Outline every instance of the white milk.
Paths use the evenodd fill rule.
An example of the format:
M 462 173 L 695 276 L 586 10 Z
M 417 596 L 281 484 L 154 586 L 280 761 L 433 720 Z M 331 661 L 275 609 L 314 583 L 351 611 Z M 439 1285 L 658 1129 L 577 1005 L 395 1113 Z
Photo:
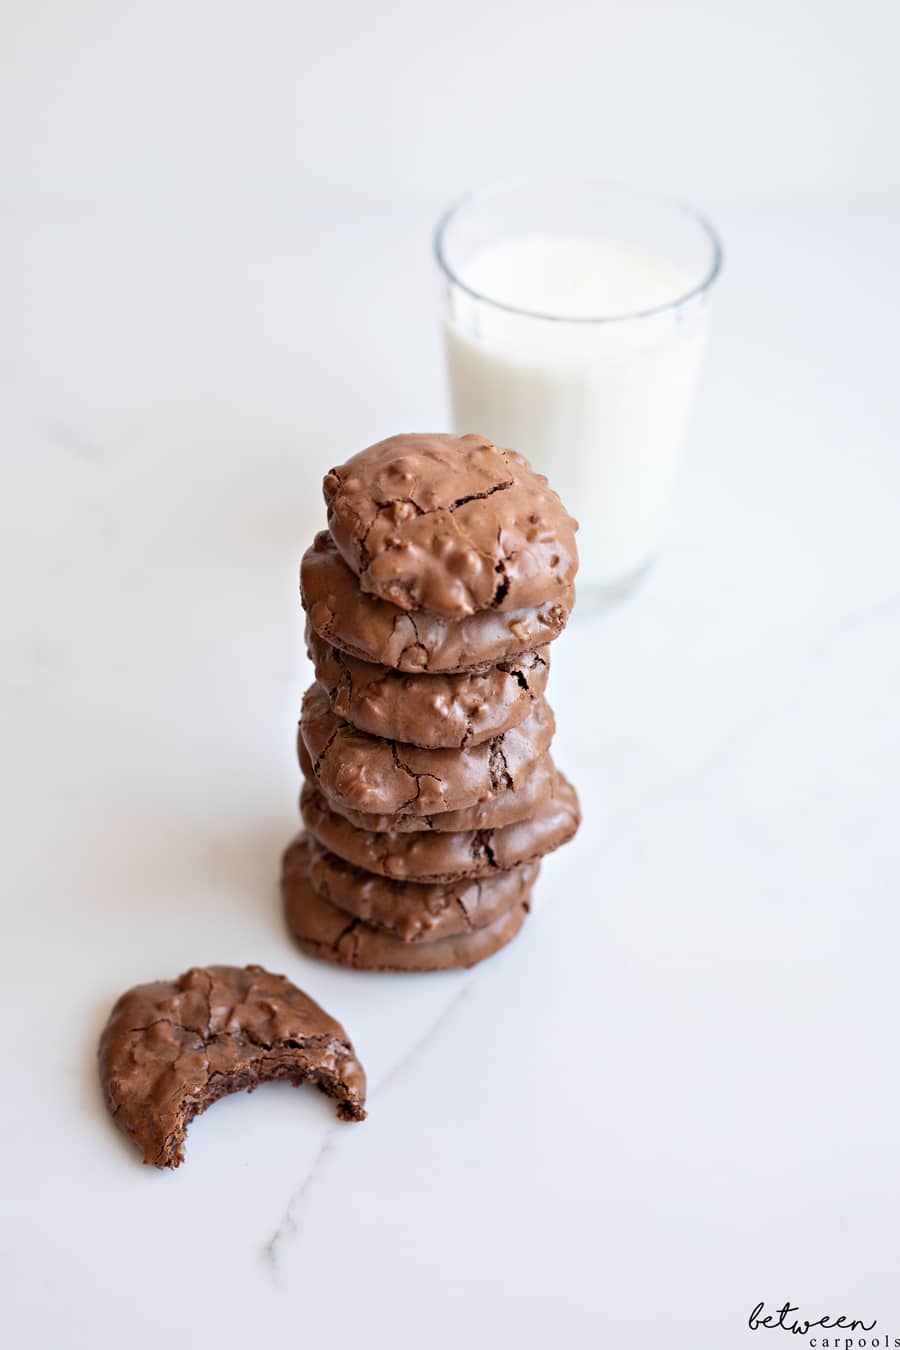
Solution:
M 494 303 L 478 300 L 454 286 L 446 337 L 454 426 L 458 432 L 476 431 L 521 451 L 544 473 L 580 522 L 581 581 L 612 587 L 635 576 L 654 555 L 672 491 L 679 449 L 698 376 L 703 346 L 705 309 L 697 300 L 659 314 L 642 314 L 682 298 L 691 287 L 666 261 L 628 245 L 597 239 L 538 235 L 508 240 L 477 253 L 460 272 L 460 281 Z M 616 322 L 564 322 L 537 315 L 555 315 L 564 320 L 620 319 Z M 524 315 L 497 307 L 504 304 L 530 312 Z

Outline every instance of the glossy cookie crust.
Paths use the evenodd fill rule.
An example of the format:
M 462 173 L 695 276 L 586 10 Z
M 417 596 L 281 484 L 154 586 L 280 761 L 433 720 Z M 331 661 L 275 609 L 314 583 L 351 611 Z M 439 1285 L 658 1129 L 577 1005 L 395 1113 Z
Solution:
M 187 1128 L 191 1120 L 224 1095 L 253 1088 L 267 1080 L 284 1079 L 296 1084 L 309 1080 L 337 1101 L 337 1114 L 348 1121 L 365 1118 L 366 1077 L 343 1027 L 285 977 L 252 965 L 245 967 L 217 966 L 190 969 L 175 980 L 138 985 L 120 997 L 111 1013 L 99 1042 L 99 1072 L 105 1100 L 117 1126 L 142 1149 L 144 1163 L 175 1169 L 181 1163 Z
M 546 646 L 480 671 L 430 676 L 428 680 L 358 659 L 324 641 L 307 620 L 306 636 L 307 648 L 318 682 L 326 689 L 334 712 L 362 731 L 426 748 L 461 748 L 476 745 L 519 724 L 527 716 L 535 699 L 543 696 L 549 670 L 549 650 Z
M 301 814 L 307 830 L 328 850 L 365 871 L 401 880 L 446 881 L 464 877 L 486 876 L 539 860 L 574 837 L 580 818 L 577 796 L 571 784 L 557 771 L 554 794 L 546 805 L 530 818 L 503 827 L 446 833 L 428 832 L 372 832 L 358 828 L 330 808 L 323 795 L 307 784 L 301 795 Z
M 308 876 L 315 892 L 349 914 L 406 942 L 427 942 L 467 933 L 486 926 L 515 905 L 528 899 L 539 870 L 538 862 L 483 878 L 462 878 L 442 883 L 401 882 L 362 871 L 331 853 L 306 834 L 300 834 L 284 854 L 282 880 L 298 873 Z
M 355 576 L 340 555 L 328 531 L 322 531 L 304 555 L 301 565 L 301 593 L 305 611 L 314 630 L 328 643 L 364 661 L 415 674 L 448 674 L 485 669 L 514 659 L 555 639 L 565 626 L 574 601 L 574 588 L 571 584 L 552 601 L 539 606 L 509 611 L 487 610 L 456 620 L 431 612 L 410 613 L 385 600 L 361 592 Z
M 419 816 L 472 807 L 520 788 L 550 746 L 554 730 L 554 717 L 544 700 L 536 700 L 524 722 L 476 746 L 458 750 L 445 749 L 431 750 L 368 735 L 336 716 L 324 689 L 316 683 L 304 695 L 299 733 L 314 774 L 324 793 L 341 807 L 363 812 Z
M 329 472 L 323 483 L 330 530 L 345 561 L 358 577 L 361 590 L 408 610 L 426 610 L 450 618 L 460 618 L 485 610 L 512 610 L 541 605 L 561 597 L 573 581 L 579 563 L 574 535 L 578 527 L 544 477 L 536 473 L 520 453 L 498 447 L 479 435 L 403 434 L 378 442 Z
M 494 954 L 518 933 L 528 913 L 530 902 L 528 898 L 516 902 L 485 926 L 430 941 L 407 942 L 381 928 L 376 928 L 358 918 L 349 919 L 347 914 L 317 892 L 299 864 L 283 877 L 282 889 L 286 924 L 292 936 L 307 954 L 341 965 L 363 970 L 421 972 L 470 967 Z

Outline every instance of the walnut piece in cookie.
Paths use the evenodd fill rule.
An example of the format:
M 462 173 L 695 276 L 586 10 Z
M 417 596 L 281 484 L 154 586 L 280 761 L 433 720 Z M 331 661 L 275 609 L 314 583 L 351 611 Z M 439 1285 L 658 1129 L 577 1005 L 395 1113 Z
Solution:
M 510 611 L 484 610 L 460 619 L 448 618 L 430 611 L 407 612 L 391 602 L 361 592 L 357 578 L 341 556 L 329 531 L 320 531 L 303 556 L 301 567 L 301 597 L 311 627 L 323 640 L 360 660 L 413 674 L 449 674 L 479 670 L 513 660 L 554 640 L 563 630 L 575 600 L 573 584 L 557 598 L 542 605 Z
M 542 605 L 561 597 L 573 583 L 578 564 L 575 532 L 578 527 L 544 477 L 533 470 L 525 458 L 478 435 L 401 434 L 372 445 L 326 475 L 323 486 L 331 533 L 343 558 L 359 578 L 360 588 L 409 612 L 422 609 L 450 618 L 461 618 L 485 610 L 510 611 Z
M 544 699 L 534 700 L 526 720 L 489 740 L 464 749 L 427 749 L 373 736 L 359 730 L 334 714 L 326 691 L 316 682 L 304 694 L 299 732 L 315 776 L 326 795 L 348 809 L 371 813 L 421 816 L 472 807 L 521 788 L 548 749 L 555 729 L 553 714 Z
M 542 757 L 520 785 L 471 807 L 437 812 L 429 815 L 415 815 L 391 813 L 362 812 L 329 798 L 316 774 L 301 734 L 298 738 L 298 756 L 302 773 L 308 785 L 321 792 L 331 808 L 359 829 L 377 833 L 447 833 L 471 830 L 493 829 L 529 819 L 540 813 L 555 796 L 558 788 L 558 775 L 549 752 Z
M 306 830 L 325 849 L 364 871 L 403 881 L 436 882 L 452 881 L 464 877 L 481 877 L 534 862 L 571 840 L 581 823 L 578 799 L 574 788 L 557 769 L 553 794 L 530 818 L 501 826 L 444 833 L 432 831 L 414 832 L 374 831 L 361 828 L 334 809 L 322 792 L 306 782 L 300 798 L 301 813 Z
M 142 1149 L 145 1163 L 175 1169 L 182 1161 L 188 1123 L 215 1101 L 228 1094 L 253 1089 L 264 1081 L 283 1079 L 297 1085 L 308 1080 L 337 1102 L 337 1115 L 346 1120 L 365 1119 L 366 1077 L 343 1027 L 285 977 L 252 965 L 243 968 L 222 965 L 190 969 L 176 980 L 141 984 L 122 995 L 115 1005 L 99 1040 L 99 1071 L 105 1100 L 117 1126 Z
M 525 885 L 518 896 L 483 926 L 461 927 L 457 932 L 443 936 L 432 935 L 426 941 L 406 941 L 399 935 L 349 914 L 317 890 L 310 877 L 310 847 L 308 837 L 302 836 L 292 845 L 282 877 L 282 893 L 286 926 L 297 944 L 307 955 L 359 970 L 421 972 L 470 967 L 496 953 L 518 933 L 530 909 L 530 885 Z
M 450 936 L 464 935 L 489 925 L 514 906 L 528 900 L 541 863 L 536 862 L 484 878 L 464 877 L 441 883 L 402 882 L 365 872 L 322 848 L 311 836 L 303 833 L 285 851 L 282 868 L 282 890 L 299 874 L 307 878 L 314 891 L 344 913 L 405 942 L 432 942 Z
M 536 699 L 544 693 L 549 669 L 549 648 L 545 646 L 483 670 L 447 675 L 434 674 L 427 679 L 353 657 L 323 640 L 307 619 L 305 643 L 319 683 L 326 689 L 334 712 L 363 732 L 431 749 L 475 746 L 523 722 Z

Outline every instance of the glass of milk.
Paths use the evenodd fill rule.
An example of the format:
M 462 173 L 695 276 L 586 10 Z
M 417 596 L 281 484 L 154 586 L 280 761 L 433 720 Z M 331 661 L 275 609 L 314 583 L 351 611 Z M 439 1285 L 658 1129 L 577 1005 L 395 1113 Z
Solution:
M 548 178 L 499 185 L 474 194 L 449 210 L 437 226 L 435 248 L 444 297 L 444 327 L 454 430 L 480 433 L 522 452 L 549 479 L 580 523 L 580 582 L 601 599 L 625 593 L 650 565 L 658 549 L 703 354 L 711 288 L 721 266 L 721 248 L 714 230 L 698 213 L 675 201 L 590 181 Z

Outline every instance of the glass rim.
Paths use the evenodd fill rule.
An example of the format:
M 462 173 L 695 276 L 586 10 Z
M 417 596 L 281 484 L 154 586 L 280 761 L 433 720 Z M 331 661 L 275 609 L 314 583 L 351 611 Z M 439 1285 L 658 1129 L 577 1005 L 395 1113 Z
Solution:
M 435 260 L 447 279 L 475 300 L 505 312 L 528 318 L 563 324 L 607 324 L 628 322 L 661 315 L 673 311 L 703 295 L 714 283 L 722 268 L 724 253 L 720 237 L 710 221 L 698 210 L 680 198 L 602 180 L 580 179 L 569 176 L 506 179 L 471 191 L 454 201 L 438 219 L 433 236 L 433 251 Z M 702 280 L 674 299 L 650 308 L 611 315 L 587 316 L 565 316 L 517 306 L 495 299 L 466 283 L 449 264 L 444 246 L 446 231 L 460 212 L 480 199 L 510 188 L 551 182 L 594 186 L 612 194 L 679 210 L 699 227 L 711 249 L 711 263 Z

